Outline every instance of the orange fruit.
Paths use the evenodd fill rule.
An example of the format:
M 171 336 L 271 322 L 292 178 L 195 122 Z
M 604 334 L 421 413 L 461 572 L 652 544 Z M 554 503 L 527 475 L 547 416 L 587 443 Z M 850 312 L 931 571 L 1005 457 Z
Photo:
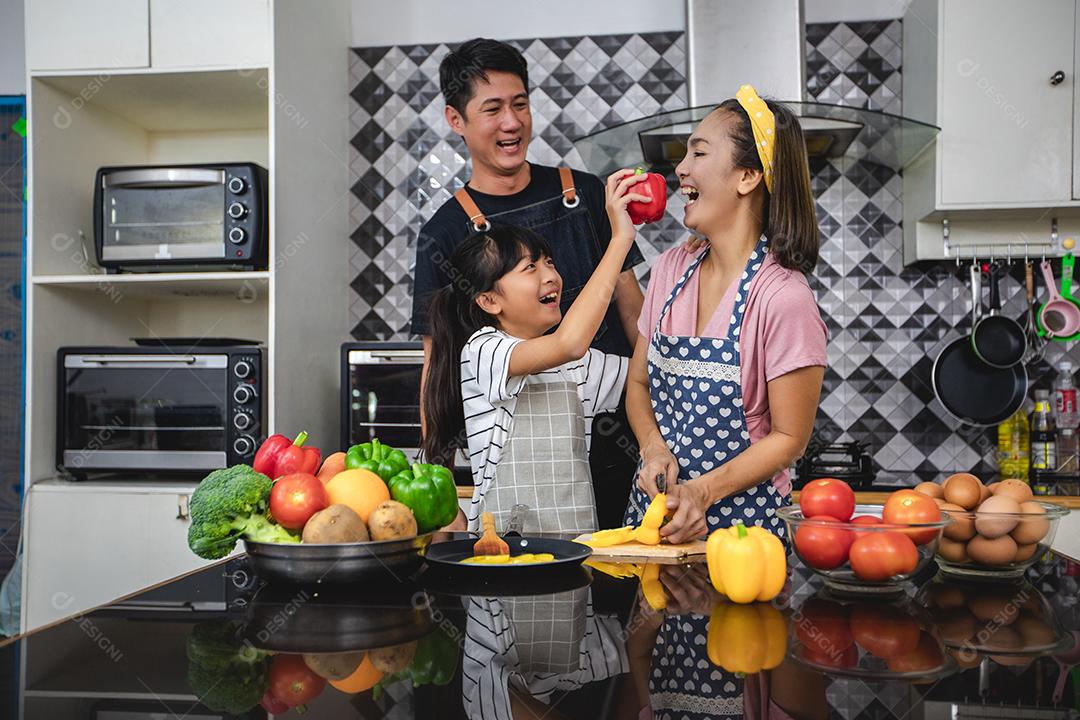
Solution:
M 364 658 L 355 671 L 346 678 L 339 680 L 328 680 L 329 684 L 338 690 L 345 693 L 359 693 L 370 689 L 382 679 L 383 673 L 373 665 L 369 654 L 365 654 Z
M 366 524 L 372 511 L 383 502 L 390 500 L 390 494 L 385 482 L 376 474 L 366 469 L 350 469 L 337 473 L 325 486 L 331 504 L 343 504 L 355 511 Z

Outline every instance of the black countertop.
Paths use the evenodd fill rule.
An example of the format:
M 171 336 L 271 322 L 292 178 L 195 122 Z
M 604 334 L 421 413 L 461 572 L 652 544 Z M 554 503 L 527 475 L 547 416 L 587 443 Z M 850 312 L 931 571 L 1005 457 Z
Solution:
M 711 590 L 703 564 L 661 566 L 662 594 L 640 592 L 638 577 L 616 578 L 593 569 L 555 575 L 541 573 L 504 587 L 472 585 L 424 573 L 409 586 L 389 581 L 335 588 L 308 588 L 262 584 L 242 558 L 226 561 L 144 592 L 124 602 L 6 641 L 0 648 L 0 718 L 109 720 L 168 718 L 268 717 L 258 702 L 269 686 L 307 702 L 304 718 L 521 718 L 776 717 L 813 718 L 1080 717 L 1080 624 L 1080 566 L 1060 557 L 1048 557 L 1032 568 L 1023 584 L 967 586 L 935 576 L 933 566 L 894 601 L 833 597 L 809 571 L 796 563 L 787 589 L 772 605 L 730 606 Z M 342 680 L 322 681 L 311 669 Z M 653 611 L 645 595 L 667 609 Z

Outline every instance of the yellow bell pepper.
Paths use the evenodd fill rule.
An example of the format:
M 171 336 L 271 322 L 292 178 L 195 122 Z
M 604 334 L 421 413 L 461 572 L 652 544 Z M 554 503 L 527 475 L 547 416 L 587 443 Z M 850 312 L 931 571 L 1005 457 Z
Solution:
M 710 619 L 707 636 L 707 652 L 710 660 L 717 666 L 734 673 L 750 674 L 777 667 L 783 661 L 787 647 L 787 628 L 783 615 L 772 605 L 765 603 L 739 605 L 720 601 L 714 606 Z
M 666 499 L 666 494 L 658 493 L 650 503 L 643 516 L 640 526 L 634 530 L 632 539 L 643 544 L 652 545 L 659 544 L 660 540 L 659 530 L 663 523 L 667 514 Z
M 635 529 L 632 525 L 619 528 L 602 530 L 591 533 L 590 540 L 580 540 L 581 543 L 594 548 L 608 547 L 626 543 L 632 539 Z
M 649 604 L 654 610 L 663 610 L 667 605 L 667 599 L 666 592 L 659 578 L 660 568 L 659 564 L 647 564 L 641 569 L 640 580 L 643 596 Z
M 638 564 L 617 562 L 614 563 L 597 560 L 593 558 L 588 558 L 583 564 L 596 570 L 616 578 L 627 578 L 641 575 L 641 568 Z
M 708 538 L 706 550 L 707 564 L 710 578 L 716 590 L 737 603 L 772 600 L 782 590 L 786 577 L 786 556 L 782 542 L 776 536 L 761 528 L 755 527 L 747 528 L 741 522 L 729 528 L 714 531 Z

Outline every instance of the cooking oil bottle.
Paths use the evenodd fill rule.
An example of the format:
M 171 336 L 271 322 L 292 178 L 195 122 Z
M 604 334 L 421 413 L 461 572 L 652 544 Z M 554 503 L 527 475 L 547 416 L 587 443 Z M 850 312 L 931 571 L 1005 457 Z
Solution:
M 1022 407 L 998 426 L 998 457 L 1000 478 L 1014 478 L 1027 479 L 1030 465 L 1030 428 L 1028 418 L 1025 411 Z

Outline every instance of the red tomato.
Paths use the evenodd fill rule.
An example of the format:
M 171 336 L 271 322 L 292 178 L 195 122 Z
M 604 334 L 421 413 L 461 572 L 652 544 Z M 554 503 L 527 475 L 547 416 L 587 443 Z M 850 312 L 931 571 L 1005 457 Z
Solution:
M 852 608 L 850 624 L 852 635 L 857 643 L 867 651 L 880 658 L 886 659 L 914 652 L 919 642 L 921 630 L 917 621 L 909 614 L 896 606 L 867 602 Z
M 306 704 L 319 695 L 324 689 L 326 681 L 308 668 L 300 655 L 278 654 L 273 657 L 269 671 L 269 686 L 268 693 L 281 702 L 290 707 Z
M 847 522 L 853 514 L 855 505 L 855 495 L 851 488 L 843 481 L 830 478 L 822 478 L 810 482 L 801 490 L 799 506 L 805 517 L 815 517 L 823 515 L 835 518 L 841 522 Z
M 843 650 L 825 650 L 816 647 L 804 646 L 803 651 L 803 658 L 808 662 L 821 666 L 836 668 L 852 668 L 858 666 L 858 649 L 854 644 Z
M 845 651 L 852 646 L 854 640 L 850 629 L 845 606 L 828 599 L 817 597 L 810 597 L 802 606 L 794 617 L 796 636 L 805 648 L 833 654 Z
M 890 495 L 884 506 L 882 518 L 885 523 L 903 525 L 917 523 L 935 522 L 941 520 L 941 514 L 937 503 L 931 498 L 913 490 L 899 490 Z M 921 545 L 933 541 L 940 531 L 936 529 L 903 531 L 909 535 L 915 544 Z
M 270 496 L 269 509 L 276 522 L 289 529 L 302 529 L 309 518 L 329 505 L 329 497 L 324 485 L 316 476 L 305 473 L 295 473 L 283 476 L 274 482 Z
M 941 667 L 944 662 L 943 645 L 929 633 L 922 631 L 915 648 L 912 652 L 888 658 L 886 664 L 889 669 L 895 672 L 924 672 L 934 670 Z
M 850 547 L 849 557 L 853 571 L 859 579 L 875 582 L 887 580 L 895 575 L 909 573 L 914 570 L 918 562 L 918 552 L 912 540 L 905 534 L 895 531 L 863 532 Z
M 816 523 L 806 523 L 800 524 L 795 534 L 794 541 L 799 557 L 807 564 L 815 568 L 824 570 L 833 569 L 843 564 L 848 558 L 848 551 L 854 539 L 851 532 L 842 528 L 833 528 L 816 525 L 817 522 L 840 524 L 838 519 L 827 516 L 817 516 L 813 518 Z
M 875 516 L 864 515 L 862 516 L 858 516 L 851 519 L 851 523 L 857 525 L 877 525 L 882 524 L 882 519 Z
M 266 710 L 268 714 L 275 715 L 281 715 L 288 712 L 290 707 L 267 691 L 259 704 Z

